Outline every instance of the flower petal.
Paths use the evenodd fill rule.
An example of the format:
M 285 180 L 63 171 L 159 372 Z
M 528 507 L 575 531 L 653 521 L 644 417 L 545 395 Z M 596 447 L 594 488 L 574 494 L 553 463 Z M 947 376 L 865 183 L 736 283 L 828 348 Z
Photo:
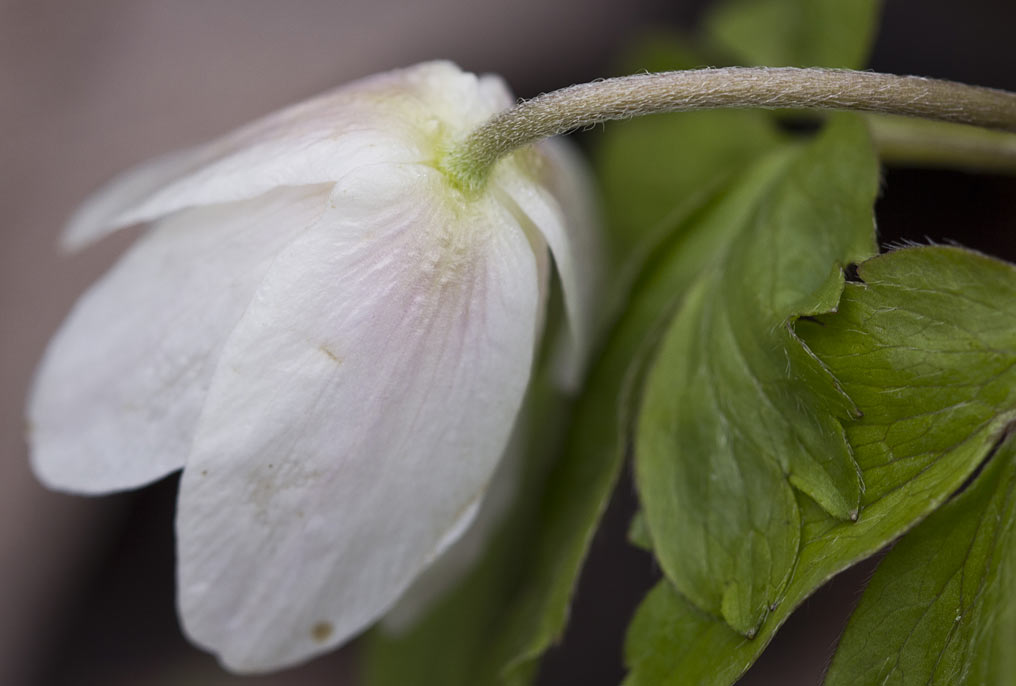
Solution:
M 188 211 L 169 218 L 144 235 L 111 270 L 84 295 L 50 345 L 38 372 L 28 406 L 33 467 L 40 480 L 55 489 L 94 493 L 140 486 L 184 465 L 204 399 L 223 344 L 279 250 L 313 222 L 328 204 L 328 187 L 315 186 L 296 189 L 280 189 L 255 200 Z
M 72 219 L 64 235 L 64 244 L 72 249 L 86 245 L 123 226 L 154 219 L 187 207 L 233 201 L 254 197 L 276 187 L 339 181 L 347 172 L 366 165 L 391 162 L 427 162 L 435 160 L 444 138 L 462 135 L 513 101 L 502 80 L 465 73 L 450 62 L 430 62 L 365 78 L 270 115 L 209 143 L 144 164 L 123 174 L 87 201 Z
M 603 255 L 599 239 L 602 234 L 592 184 L 584 163 L 566 141 L 549 140 L 520 153 L 497 168 L 491 185 L 501 192 L 504 203 L 516 205 L 518 213 L 526 218 L 543 235 L 551 249 L 563 288 L 568 322 L 568 336 L 558 356 L 558 380 L 564 388 L 576 389 L 590 353 L 598 323 L 599 307 L 600 276 L 603 272 Z M 536 168 L 538 183 L 534 183 L 523 170 L 529 167 Z
M 416 578 L 391 610 L 384 615 L 381 627 L 395 636 L 407 631 L 419 620 L 477 564 L 495 533 L 506 517 L 514 501 L 519 485 L 527 443 L 529 425 L 524 409 L 517 420 L 511 437 L 473 521 L 465 532 L 455 541 Z
M 226 346 L 182 482 L 178 515 L 179 606 L 185 629 L 193 641 L 216 652 L 228 668 L 248 672 L 287 666 L 334 647 L 382 616 L 421 571 L 459 536 L 475 511 L 506 444 L 530 375 L 539 303 L 536 262 L 528 237 L 511 215 L 489 196 L 466 202 L 437 171 L 420 165 L 370 167 L 348 177 L 332 192 L 333 209 L 280 256 Z

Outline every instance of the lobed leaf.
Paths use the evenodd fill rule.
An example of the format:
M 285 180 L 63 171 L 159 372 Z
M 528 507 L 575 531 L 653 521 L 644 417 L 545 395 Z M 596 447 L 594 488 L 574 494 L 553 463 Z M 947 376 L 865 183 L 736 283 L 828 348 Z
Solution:
M 959 248 L 937 246 L 899 250 L 862 265 L 858 272 L 864 283 L 850 286 L 836 322 L 813 338 L 837 335 L 837 365 L 859 369 L 867 366 L 880 381 L 857 393 L 873 406 L 869 427 L 851 431 L 860 447 L 883 459 L 871 462 L 873 500 L 899 479 L 926 469 L 929 459 L 972 442 L 982 450 L 1016 415 L 1016 266 Z M 1014 509 L 1013 441 L 1008 441 L 970 488 L 903 539 L 880 566 L 843 639 L 827 683 L 944 684 L 1002 683 L 1013 674 L 1012 646 L 1016 644 L 1016 522 Z M 904 383 L 923 389 L 914 402 L 898 386 Z M 900 454 L 899 445 L 919 444 L 923 449 Z
M 878 166 L 864 129 L 856 118 L 839 118 L 791 160 L 766 188 L 744 205 L 728 232 L 730 243 L 712 257 L 685 294 L 649 373 L 636 438 L 636 480 L 655 553 L 668 579 L 701 610 L 723 618 L 740 634 L 754 635 L 787 582 L 797 559 L 802 520 L 791 484 L 804 491 L 833 516 L 844 521 L 856 515 L 861 490 L 858 474 L 839 421 L 850 416 L 854 408 L 819 363 L 805 352 L 786 323 L 793 315 L 823 312 L 836 306 L 843 283 L 842 266 L 875 253 L 871 211 L 877 184 Z
M 932 511 L 958 489 L 994 446 L 1002 429 L 1016 416 L 1016 355 L 1013 335 L 1016 312 L 1016 283 L 1011 266 L 965 250 L 941 246 L 900 250 L 872 259 L 857 267 L 862 283 L 847 284 L 837 312 L 797 321 L 795 328 L 800 337 L 834 375 L 864 414 L 844 424 L 865 484 L 858 521 L 846 522 L 832 518 L 802 493 L 796 495 L 801 514 L 801 546 L 797 564 L 773 612 L 753 641 L 745 639 L 713 616 L 698 611 L 665 580 L 647 596 L 630 627 L 626 650 L 631 684 L 731 684 L 750 666 L 791 611 L 829 577 L 876 551 Z
M 748 203 L 740 198 L 764 192 L 770 177 L 786 164 L 787 150 L 772 154 L 747 173 L 743 182 L 715 194 L 676 220 L 648 258 L 625 303 L 625 307 L 587 381 L 586 389 L 578 400 L 565 456 L 553 473 L 539 518 L 540 532 L 533 542 L 536 555 L 528 565 L 527 579 L 505 617 L 505 628 L 497 643 L 502 654 L 512 658 L 502 673 L 506 684 L 525 684 L 533 674 L 538 658 L 561 637 L 567 621 L 568 610 L 584 557 L 617 479 L 626 453 L 644 366 L 675 303 L 710 260 L 730 239 L 730 227 L 737 225 L 736 217 Z

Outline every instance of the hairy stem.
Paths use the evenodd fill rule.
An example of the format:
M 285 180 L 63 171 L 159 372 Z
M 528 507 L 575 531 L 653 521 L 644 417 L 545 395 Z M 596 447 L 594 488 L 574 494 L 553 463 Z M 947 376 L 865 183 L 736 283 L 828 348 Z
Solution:
M 474 131 L 445 157 L 445 168 L 464 188 L 481 188 L 494 162 L 513 150 L 541 139 L 611 120 L 624 119 L 653 113 L 722 108 L 792 108 L 860 111 L 901 115 L 968 124 L 1016 132 L 1016 93 L 926 78 L 844 70 L 785 68 L 739 68 L 735 67 L 641 74 L 581 84 L 538 96 L 500 113 Z

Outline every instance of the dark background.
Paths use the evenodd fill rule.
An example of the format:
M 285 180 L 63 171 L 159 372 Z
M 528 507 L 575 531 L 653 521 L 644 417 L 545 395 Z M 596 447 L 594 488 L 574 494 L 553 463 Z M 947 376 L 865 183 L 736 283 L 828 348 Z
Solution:
M 44 346 L 78 295 L 132 239 L 120 235 L 69 259 L 58 256 L 53 245 L 64 220 L 80 199 L 118 170 L 147 157 L 217 135 L 251 118 L 361 75 L 436 57 L 449 57 L 470 70 L 499 72 L 523 97 L 606 74 L 618 50 L 642 28 L 690 27 L 705 1 L 573 0 L 562 2 L 393 1 L 141 0 L 97 0 L 79 3 L 54 0 L 0 0 L 0 397 L 0 684 L 15 686 L 155 684 L 355 684 L 355 645 L 295 671 L 245 680 L 223 674 L 212 659 L 188 645 L 180 635 L 174 611 L 172 525 L 176 478 L 134 493 L 90 500 L 46 492 L 30 477 L 22 437 L 24 395 Z M 871 67 L 879 71 L 921 74 L 1016 90 L 1016 62 L 1011 33 L 1016 23 L 1016 5 L 1009 0 L 888 0 Z M 640 597 L 658 575 L 649 557 L 625 545 L 623 536 L 636 501 L 628 481 L 617 492 L 582 581 L 568 636 L 545 662 L 542 684 L 617 684 L 621 677 L 620 647 L 626 623 Z M 953 172 L 888 169 L 877 211 L 882 241 L 949 239 L 1016 262 L 1016 178 Z M 818 684 L 844 620 L 874 566 L 869 562 L 843 574 L 799 610 L 743 684 Z

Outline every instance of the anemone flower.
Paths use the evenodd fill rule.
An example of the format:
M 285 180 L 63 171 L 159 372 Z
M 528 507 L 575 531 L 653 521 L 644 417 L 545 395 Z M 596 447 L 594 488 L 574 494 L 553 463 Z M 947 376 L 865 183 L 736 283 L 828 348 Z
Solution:
M 471 524 L 507 444 L 528 383 L 543 322 L 551 250 L 563 287 L 573 349 L 587 342 L 591 292 L 584 273 L 592 233 L 583 171 L 559 144 L 539 144 L 501 159 L 481 191 L 462 191 L 441 167 L 447 149 L 513 100 L 500 78 L 467 74 L 444 61 L 368 77 L 260 120 L 213 142 L 144 164 L 115 180 L 83 206 L 65 232 L 65 245 L 76 249 L 131 223 L 152 223 L 120 261 L 82 297 L 45 353 L 29 403 L 29 439 L 35 473 L 49 488 L 92 495 L 138 487 L 183 467 L 177 513 L 178 607 L 185 633 L 235 671 L 257 672 L 294 664 L 342 643 L 386 613 L 418 576 L 444 554 Z

